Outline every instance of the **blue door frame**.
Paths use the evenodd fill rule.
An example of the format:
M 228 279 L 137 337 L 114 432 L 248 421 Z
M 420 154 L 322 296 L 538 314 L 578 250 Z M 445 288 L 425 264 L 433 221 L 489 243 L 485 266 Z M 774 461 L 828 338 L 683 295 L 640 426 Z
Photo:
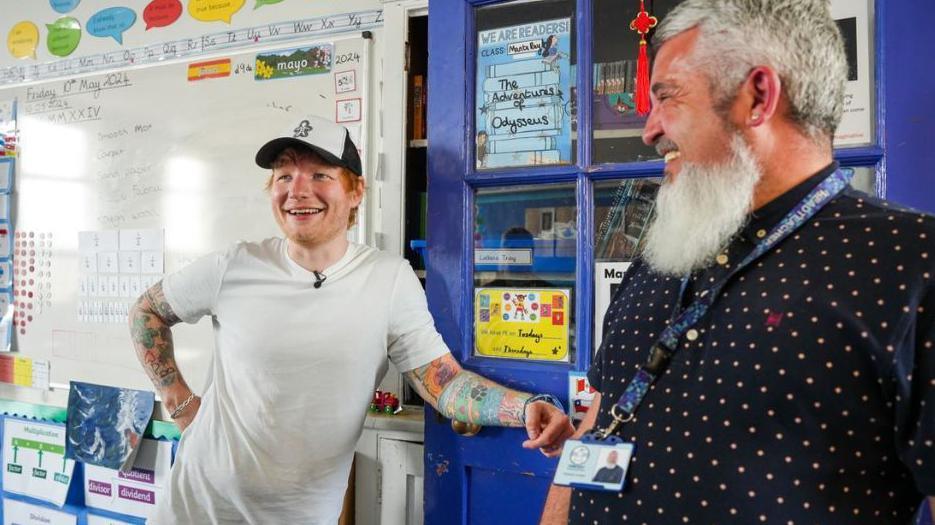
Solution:
M 492 0 L 430 0 L 429 14 L 428 167 L 427 261 L 426 286 L 429 304 L 439 330 L 455 356 L 467 368 L 509 385 L 529 391 L 554 393 L 567 402 L 567 371 L 588 369 L 590 362 L 593 292 L 593 181 L 662 174 L 661 161 L 591 166 L 590 111 L 579 112 L 578 165 L 475 173 L 473 166 L 474 64 L 475 38 L 473 8 L 499 2 Z M 548 182 L 575 182 L 578 202 L 578 261 L 576 272 L 576 356 L 573 364 L 536 364 L 478 358 L 472 355 L 473 301 L 472 271 L 473 193 L 478 187 Z M 837 150 L 835 156 L 845 166 L 876 166 L 879 193 L 888 199 L 935 213 L 935 189 L 928 171 L 935 163 L 935 72 L 931 66 L 935 49 L 935 5 L 929 0 L 875 0 L 875 54 L 877 110 L 877 139 L 872 146 Z M 425 522 L 430 525 L 478 523 L 535 524 L 556 462 L 519 448 L 525 432 L 515 429 L 485 429 L 473 439 L 456 436 L 447 423 L 427 408 L 425 439 Z M 591 64 L 591 0 L 576 0 L 577 64 Z M 577 67 L 577 86 L 591 86 L 591 67 Z M 591 108 L 591 89 L 580 89 L 578 108 Z

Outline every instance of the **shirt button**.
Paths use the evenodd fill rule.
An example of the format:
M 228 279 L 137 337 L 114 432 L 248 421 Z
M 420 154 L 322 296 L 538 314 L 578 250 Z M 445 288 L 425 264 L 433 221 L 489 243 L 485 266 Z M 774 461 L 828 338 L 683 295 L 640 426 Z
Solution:
M 757 231 L 756 234 L 757 237 L 762 239 L 763 238 L 767 235 L 767 231 L 765 229 L 761 229 Z
M 694 329 L 691 329 L 686 332 L 686 338 L 690 341 L 695 341 L 698 339 L 699 335 L 698 331 Z
M 729 259 L 727 255 L 722 253 L 723 254 L 719 254 L 716 258 L 716 262 L 720 265 L 722 265 L 722 266 L 727 264 Z

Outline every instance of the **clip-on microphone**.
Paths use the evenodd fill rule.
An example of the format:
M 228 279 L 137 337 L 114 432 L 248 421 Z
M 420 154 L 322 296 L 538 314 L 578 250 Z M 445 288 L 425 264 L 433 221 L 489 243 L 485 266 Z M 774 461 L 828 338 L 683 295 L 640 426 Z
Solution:
M 312 271 L 315 276 L 316 281 L 314 282 L 313 287 L 317 289 L 321 287 L 326 278 L 327 277 L 323 274 L 316 271 Z

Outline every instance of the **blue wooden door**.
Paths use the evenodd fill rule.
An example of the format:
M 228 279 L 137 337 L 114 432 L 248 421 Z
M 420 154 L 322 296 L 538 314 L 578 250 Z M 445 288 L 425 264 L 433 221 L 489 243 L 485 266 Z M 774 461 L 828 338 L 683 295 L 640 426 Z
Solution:
M 542 0 L 534 2 L 502 2 L 487 0 L 432 0 L 429 15 L 427 298 L 440 332 L 463 366 L 507 385 L 528 391 L 553 393 L 567 402 L 570 372 L 587 370 L 594 347 L 595 283 L 601 262 L 624 262 L 633 257 L 633 245 L 620 250 L 605 244 L 612 232 L 634 229 L 637 245 L 642 215 L 648 214 L 653 178 L 662 175 L 662 162 L 639 143 L 638 126 L 629 106 L 627 78 L 636 53 L 636 37 L 626 30 L 639 2 L 626 0 Z M 835 149 L 841 165 L 855 168 L 865 189 L 913 207 L 935 211 L 935 192 L 930 171 L 935 162 L 935 77 L 930 62 L 935 46 L 935 5 L 926 0 L 869 1 L 866 20 L 868 61 L 858 73 L 870 79 L 867 138 Z M 473 437 L 457 435 L 446 421 L 427 408 L 425 442 L 425 519 L 427 524 L 536 524 L 556 462 L 521 448 L 522 430 L 485 428 Z M 556 148 L 560 153 L 515 157 L 513 167 L 489 145 L 492 124 L 489 112 L 502 110 L 477 95 L 496 75 L 481 35 L 492 30 L 519 28 L 549 21 L 548 30 L 569 42 L 560 45 L 535 31 L 512 33 L 515 52 L 532 52 L 555 68 L 538 71 L 544 75 L 566 68 L 570 77 L 555 77 L 561 88 L 562 111 L 550 113 L 569 126 L 540 149 Z M 566 360 L 510 359 L 481 355 L 476 335 L 477 289 L 502 284 L 508 289 L 550 287 L 568 291 L 569 351 Z M 502 255 L 512 248 L 525 255 L 532 246 L 531 264 L 492 267 L 478 253 Z M 654 0 L 646 3 L 660 17 L 678 1 Z M 507 245 L 508 229 L 531 234 L 517 244 Z M 556 60 L 540 50 L 555 45 Z M 520 282 L 501 277 L 523 275 Z M 506 83 L 507 89 L 520 89 L 521 85 Z

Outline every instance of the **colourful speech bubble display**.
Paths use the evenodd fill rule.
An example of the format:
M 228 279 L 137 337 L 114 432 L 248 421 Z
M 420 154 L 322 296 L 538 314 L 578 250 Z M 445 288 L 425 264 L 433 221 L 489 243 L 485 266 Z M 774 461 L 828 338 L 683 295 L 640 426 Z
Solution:
M 182 3 L 178 0 L 154 0 L 146 6 L 143 12 L 143 18 L 146 24 L 146 31 L 153 27 L 165 27 L 172 24 L 181 16 L 182 10 Z
M 262 6 L 276 4 L 281 2 L 284 0 L 256 0 L 255 7 L 254 5 L 254 10 L 255 10 Z
M 34 23 L 27 21 L 21 21 L 13 26 L 8 35 L 7 43 L 10 53 L 17 58 L 36 58 L 36 49 L 38 45 L 39 37 L 38 27 Z
M 190 0 L 188 6 L 189 13 L 194 19 L 205 22 L 219 21 L 223 21 L 230 24 L 232 16 L 244 6 L 246 0 Z
M 92 35 L 98 37 L 111 37 L 120 44 L 122 45 L 122 34 L 135 23 L 137 16 L 135 11 L 126 7 L 110 7 L 102 10 L 93 15 L 87 22 L 87 32 Z
M 45 24 L 48 30 L 47 45 L 49 52 L 54 55 L 62 57 L 70 55 L 77 47 L 81 37 L 81 26 L 78 20 L 72 17 L 63 17 L 58 19 L 52 24 Z
M 50 5 L 52 9 L 59 13 L 64 14 L 69 12 L 75 9 L 80 2 L 80 0 L 50 0 Z

